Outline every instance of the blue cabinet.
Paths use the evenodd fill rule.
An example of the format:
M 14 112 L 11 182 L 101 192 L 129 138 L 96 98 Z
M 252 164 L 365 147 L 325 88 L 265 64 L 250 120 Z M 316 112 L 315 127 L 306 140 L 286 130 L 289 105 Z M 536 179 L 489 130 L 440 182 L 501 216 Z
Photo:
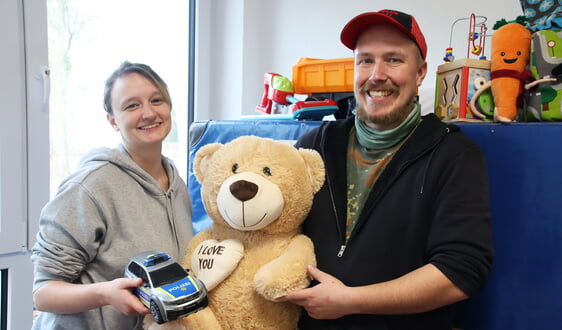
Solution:
M 458 327 L 465 330 L 499 330 L 560 329 L 562 325 L 562 123 L 517 123 L 509 125 L 490 123 L 458 123 L 462 130 L 481 146 L 485 154 L 490 182 L 490 199 L 494 241 L 496 254 L 490 278 L 484 290 L 471 300 L 461 303 Z M 225 143 L 241 135 L 254 135 L 286 140 L 295 140 L 303 133 L 319 125 L 318 121 L 209 121 L 194 123 L 190 131 L 190 148 L 189 157 L 192 158 L 199 147 L 210 142 Z M 190 161 L 188 183 L 194 206 L 194 227 L 197 232 L 211 223 L 206 217 L 201 201 L 199 187 L 194 177 Z
M 490 278 L 484 290 L 474 298 L 462 304 L 459 328 L 469 330 L 495 330 L 562 329 L 562 123 L 516 123 L 509 125 L 486 123 L 458 124 L 464 132 L 480 145 L 485 154 L 490 182 L 490 197 L 494 243 L 496 252 Z

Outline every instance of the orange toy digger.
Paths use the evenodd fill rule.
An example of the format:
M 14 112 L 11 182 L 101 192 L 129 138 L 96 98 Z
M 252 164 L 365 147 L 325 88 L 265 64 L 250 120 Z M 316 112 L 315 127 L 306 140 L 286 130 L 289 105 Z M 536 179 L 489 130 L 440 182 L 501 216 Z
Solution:
M 524 92 L 525 82 L 533 79 L 526 67 L 530 57 L 531 33 L 524 26 L 526 20 L 525 16 L 519 16 L 515 22 L 507 22 L 503 20 L 498 21 L 493 28 L 498 30 L 492 35 L 491 54 L 491 80 L 477 91 L 473 96 L 471 100 L 471 108 L 476 116 L 484 119 L 485 115 L 477 111 L 474 103 L 478 96 L 487 88 L 491 86 L 491 90 L 495 106 L 494 121 L 509 123 L 516 119 L 518 108 L 522 103 Z

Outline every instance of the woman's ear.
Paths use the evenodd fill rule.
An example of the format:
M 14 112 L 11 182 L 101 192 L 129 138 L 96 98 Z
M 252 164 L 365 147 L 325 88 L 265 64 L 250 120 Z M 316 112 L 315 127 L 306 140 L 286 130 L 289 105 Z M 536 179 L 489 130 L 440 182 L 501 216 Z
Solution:
M 115 119 L 113 115 L 107 114 L 106 117 L 108 121 L 115 131 L 117 132 L 119 131 L 119 127 L 117 125 L 115 121 Z

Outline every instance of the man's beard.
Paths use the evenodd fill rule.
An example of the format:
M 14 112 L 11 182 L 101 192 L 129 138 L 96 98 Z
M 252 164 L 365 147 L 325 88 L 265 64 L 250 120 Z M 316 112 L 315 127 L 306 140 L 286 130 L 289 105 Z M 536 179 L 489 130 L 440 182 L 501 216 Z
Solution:
M 376 113 L 376 111 L 373 113 L 368 113 L 360 102 L 357 102 L 356 109 L 355 107 L 354 112 L 359 118 L 359 119 L 367 124 L 372 123 L 382 127 L 386 127 L 391 126 L 395 127 L 401 124 L 408 116 L 412 110 L 414 105 L 414 101 L 409 105 L 404 106 L 399 110 L 395 110 L 388 113 L 380 114 Z

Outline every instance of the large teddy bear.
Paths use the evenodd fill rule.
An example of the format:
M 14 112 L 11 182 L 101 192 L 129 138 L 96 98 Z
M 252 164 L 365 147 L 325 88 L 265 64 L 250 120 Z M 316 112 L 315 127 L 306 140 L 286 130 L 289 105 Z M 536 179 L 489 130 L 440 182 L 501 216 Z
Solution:
M 300 227 L 311 207 L 314 195 L 325 181 L 323 160 L 316 151 L 308 149 L 297 149 L 288 143 L 254 136 L 242 136 L 226 144 L 214 143 L 203 146 L 197 153 L 193 161 L 194 174 L 201 184 L 201 195 L 206 210 L 213 224 L 195 236 L 190 243 L 183 264 L 205 283 L 209 292 L 209 307 L 176 321 L 158 325 L 149 321 L 144 323 L 150 329 L 296 329 L 301 308 L 281 299 L 290 291 L 307 287 L 310 283 L 307 265 L 316 263 L 313 244 L 309 238 L 301 234 Z

